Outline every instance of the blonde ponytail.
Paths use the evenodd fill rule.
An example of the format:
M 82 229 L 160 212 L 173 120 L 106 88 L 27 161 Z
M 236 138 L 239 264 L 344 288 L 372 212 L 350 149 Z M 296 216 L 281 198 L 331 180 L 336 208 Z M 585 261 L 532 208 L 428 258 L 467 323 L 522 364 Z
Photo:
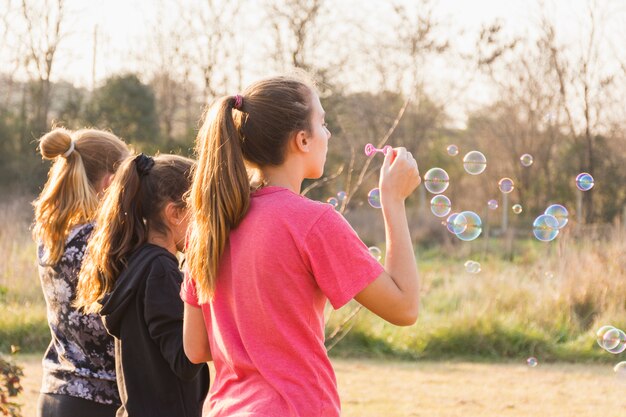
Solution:
M 188 201 L 192 216 L 191 228 L 186 255 L 187 266 L 190 274 L 195 282 L 199 301 L 206 304 L 213 296 L 217 283 L 220 260 L 227 245 L 230 232 L 241 222 L 250 204 L 250 182 L 246 166 L 259 167 L 280 165 L 284 162 L 286 145 L 293 133 L 303 130 L 310 130 L 313 86 L 300 78 L 282 76 L 262 80 L 250 86 L 240 95 L 222 97 L 211 106 L 205 116 L 203 125 L 196 139 L 196 152 L 198 160 Z
M 42 137 L 39 142 L 39 149 L 43 159 L 55 161 L 49 172 L 47 181 L 40 195 L 33 203 L 35 210 L 35 221 L 33 229 L 33 237 L 43 245 L 47 252 L 46 262 L 56 264 L 62 256 L 67 235 L 74 226 L 92 221 L 98 204 L 97 183 L 106 173 L 113 173 L 117 164 L 128 152 L 127 146 L 121 140 L 111 133 L 97 130 L 82 130 L 75 132 L 62 128 L 56 128 Z

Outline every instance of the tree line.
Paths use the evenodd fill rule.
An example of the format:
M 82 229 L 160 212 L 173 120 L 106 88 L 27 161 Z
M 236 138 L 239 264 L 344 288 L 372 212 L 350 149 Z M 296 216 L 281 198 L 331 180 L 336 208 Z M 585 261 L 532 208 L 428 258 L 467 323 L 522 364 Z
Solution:
M 598 2 L 589 2 L 583 48 L 575 48 L 559 39 L 557 25 L 544 13 L 533 36 L 510 35 L 499 21 L 485 26 L 475 37 L 471 53 L 456 49 L 454 24 L 436 19 L 434 1 L 393 2 L 388 14 L 397 29 L 391 36 L 368 41 L 362 21 L 342 20 L 333 14 L 333 3 L 326 0 L 262 1 L 272 41 L 266 63 L 268 71 L 303 68 L 317 77 L 332 134 L 325 180 L 309 184 L 311 197 L 323 200 L 341 190 L 352 191 L 346 210 L 358 211 L 376 182 L 376 159 L 365 170 L 364 144 L 379 144 L 385 138 L 393 146 L 405 146 L 416 155 L 422 174 L 435 165 L 447 170 L 452 181 L 447 193 L 454 206 L 481 212 L 490 198 L 498 198 L 497 180 L 505 176 L 513 178 L 517 186 L 510 199 L 523 205 L 525 215 L 542 211 L 549 203 L 558 202 L 575 209 L 578 192 L 572 182 L 577 173 L 585 171 L 593 175 L 598 186 L 584 194 L 583 209 L 585 222 L 612 222 L 621 217 L 626 201 L 626 132 L 623 101 L 626 65 L 607 65 L 603 41 L 599 34 L 607 18 Z M 147 71 L 114 74 L 89 89 L 64 81 L 53 82 L 50 75 L 58 71 L 56 59 L 66 37 L 67 3 L 62 0 L 46 2 L 46 11 L 35 1 L 3 1 L 8 5 L 0 19 L 0 42 L 5 62 L 26 70 L 29 79 L 20 79 L 4 65 L 0 80 L 0 186 L 5 189 L 35 192 L 43 183 L 48 166 L 36 154 L 36 139 L 55 124 L 74 129 L 89 126 L 111 130 L 143 151 L 191 154 L 201 112 L 213 98 L 242 89 L 242 49 L 237 47 L 239 34 L 228 23 L 241 11 L 241 2 L 216 1 L 197 2 L 180 16 L 184 30 L 155 21 Z M 468 83 L 436 83 L 424 69 L 433 60 L 453 62 L 472 76 L 468 79 L 489 89 L 490 103 L 465 108 L 467 123 L 454 123 L 459 102 L 467 97 Z M 332 22 L 358 35 L 356 42 L 376 42 L 350 51 L 325 40 Z M 474 148 L 486 154 L 489 168 L 476 178 L 463 173 L 461 157 Z M 367 89 L 355 89 L 347 76 L 356 61 L 367 64 L 373 81 Z M 11 18 L 24 21 L 18 47 L 12 47 Z M 410 203 L 423 210 L 431 198 L 422 189 Z M 522 167 L 518 158 L 526 152 L 535 157 L 530 168 Z M 446 145 L 457 144 L 462 153 L 453 158 L 446 153 Z

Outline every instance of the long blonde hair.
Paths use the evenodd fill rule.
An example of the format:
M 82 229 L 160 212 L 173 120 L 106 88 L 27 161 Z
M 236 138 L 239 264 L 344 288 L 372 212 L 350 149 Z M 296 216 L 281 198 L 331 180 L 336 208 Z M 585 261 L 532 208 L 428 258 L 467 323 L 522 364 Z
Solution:
M 184 209 L 186 205 L 182 196 L 189 190 L 191 182 L 191 173 L 194 163 L 191 159 L 175 155 L 163 154 L 154 158 L 142 154 L 126 159 L 118 170 L 98 212 L 95 229 L 88 244 L 86 253 L 79 276 L 75 306 L 84 308 L 86 312 L 95 313 L 102 307 L 97 302 L 107 293 L 113 290 L 118 276 L 126 266 L 130 255 L 147 242 L 148 232 L 153 229 L 165 235 L 170 232 L 162 217 L 162 211 L 167 203 L 172 202 Z
M 67 235 L 74 226 L 92 221 L 98 205 L 97 184 L 108 173 L 114 173 L 119 163 L 129 152 L 126 144 L 112 133 L 93 129 L 85 129 L 72 132 L 63 128 L 56 128 L 43 136 L 39 141 L 39 149 L 43 159 L 55 161 L 49 172 L 47 181 L 41 193 L 33 203 L 35 211 L 35 220 L 33 230 L 33 238 L 42 243 L 47 252 L 46 262 L 56 264 L 62 256 Z
M 280 76 L 259 81 L 246 89 L 241 96 L 225 96 L 215 101 L 205 114 L 203 125 L 196 139 L 196 152 L 198 160 L 188 201 L 192 217 L 186 257 L 188 270 L 195 282 L 199 301 L 206 302 L 212 298 L 216 285 L 220 259 L 225 249 L 230 231 L 238 225 L 246 213 L 250 203 L 250 182 L 246 166 L 250 164 L 255 167 L 276 166 L 283 163 L 287 141 L 297 131 L 310 129 L 311 103 L 313 89 L 312 84 L 303 78 Z

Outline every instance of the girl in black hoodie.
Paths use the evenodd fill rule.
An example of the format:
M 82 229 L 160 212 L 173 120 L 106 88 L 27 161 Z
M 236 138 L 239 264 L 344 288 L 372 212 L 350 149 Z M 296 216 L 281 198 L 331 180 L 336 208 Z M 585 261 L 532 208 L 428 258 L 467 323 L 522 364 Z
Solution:
M 125 161 L 117 173 L 101 207 L 79 279 L 77 303 L 90 312 L 99 312 L 109 333 L 115 337 L 115 349 L 117 380 L 122 404 L 116 416 L 161 416 L 200 417 L 209 384 L 209 374 L 206 364 L 192 364 L 185 355 L 182 342 L 183 305 L 179 295 L 182 277 L 175 254 L 183 250 L 189 215 L 183 198 L 190 185 L 190 172 L 193 166 L 193 160 L 173 155 L 161 155 L 154 158 L 141 154 Z

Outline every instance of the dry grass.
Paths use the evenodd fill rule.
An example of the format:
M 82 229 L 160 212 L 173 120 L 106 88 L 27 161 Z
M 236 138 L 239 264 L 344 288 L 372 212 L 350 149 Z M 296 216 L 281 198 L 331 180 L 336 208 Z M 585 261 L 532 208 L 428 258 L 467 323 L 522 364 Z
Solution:
M 523 364 L 494 364 L 413 362 L 334 359 L 343 411 L 342 417 L 378 417 L 382 416 L 401 417 L 425 416 L 450 417 L 520 417 L 539 416 L 562 417 L 621 417 L 626 406 L 625 384 L 617 382 L 610 365 L 539 364 L 536 368 L 529 368 Z M 18 358 L 25 365 L 24 392 L 19 400 L 24 404 L 24 416 L 34 416 L 41 376 L 40 355 L 29 355 Z
M 481 238 L 474 242 L 462 242 L 418 250 L 418 260 L 422 281 L 422 305 L 420 321 L 410 328 L 396 328 L 365 312 L 359 313 L 354 332 L 369 345 L 364 348 L 362 340 L 351 343 L 349 337 L 337 345 L 336 350 L 350 356 L 356 352 L 405 353 L 413 357 L 440 357 L 477 356 L 489 358 L 543 356 L 543 360 L 558 360 L 609 359 L 595 345 L 593 339 L 594 330 L 604 324 L 626 327 L 626 231 L 616 225 L 600 233 L 585 231 L 576 238 L 572 235 L 576 228 L 568 226 L 556 241 L 547 244 L 528 239 L 518 239 L 509 243 L 504 239 L 486 241 Z M 0 262 L 0 351 L 6 351 L 9 344 L 19 344 L 25 350 L 38 351 L 44 348 L 49 337 L 45 320 L 45 308 L 37 274 L 35 247 L 29 229 L 32 213 L 29 203 L 32 198 L 18 195 L 0 204 L 0 250 L 6 262 Z M 476 275 L 466 273 L 462 265 L 467 258 L 481 261 L 483 271 Z M 350 311 L 349 307 L 331 316 L 334 324 Z M 509 244 L 513 247 L 514 258 L 509 257 Z

